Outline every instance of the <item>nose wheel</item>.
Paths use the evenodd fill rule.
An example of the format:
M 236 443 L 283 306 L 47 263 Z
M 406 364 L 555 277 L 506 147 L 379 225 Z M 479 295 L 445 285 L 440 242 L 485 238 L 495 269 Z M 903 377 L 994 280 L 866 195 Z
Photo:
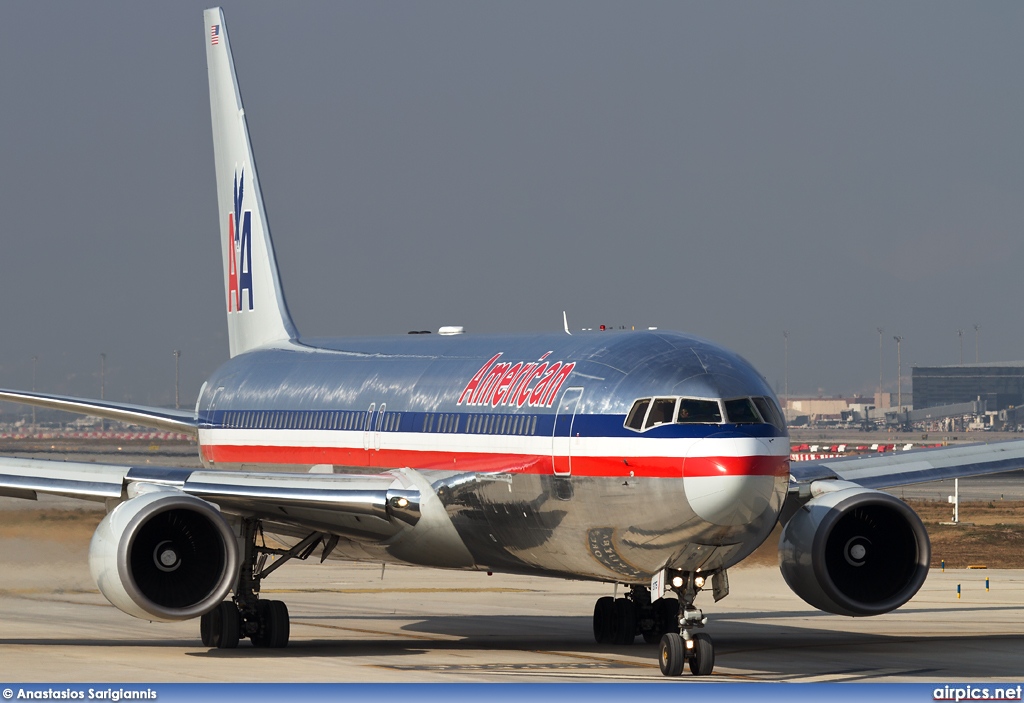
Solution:
M 663 676 L 680 676 L 687 662 L 691 673 L 696 676 L 706 676 L 712 673 L 715 658 L 713 642 L 710 636 L 705 633 L 698 633 L 692 636 L 689 640 L 685 640 L 682 635 L 675 633 L 667 633 L 662 638 L 660 644 L 659 663 Z
M 659 644 L 659 666 L 664 676 L 679 676 L 687 664 L 693 676 L 709 676 L 714 669 L 715 655 L 713 640 L 707 633 L 693 631 L 705 626 L 707 619 L 699 608 L 693 607 L 696 594 L 701 591 L 705 583 L 705 577 L 693 573 L 671 572 L 666 574 L 669 588 L 677 593 L 679 606 L 677 621 L 677 630 L 664 633 Z M 720 585 L 715 586 L 716 601 L 728 593 L 727 578 L 722 574 Z

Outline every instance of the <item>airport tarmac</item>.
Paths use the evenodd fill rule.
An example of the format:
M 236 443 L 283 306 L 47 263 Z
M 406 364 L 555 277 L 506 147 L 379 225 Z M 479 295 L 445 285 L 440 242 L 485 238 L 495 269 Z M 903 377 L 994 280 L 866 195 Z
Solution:
M 88 574 L 83 545 L 4 540 L 0 570 L 0 680 L 32 682 L 492 682 L 558 681 L 687 683 L 699 680 L 687 675 L 668 681 L 658 672 L 656 645 L 604 646 L 593 643 L 590 618 L 595 598 L 613 593 L 609 585 L 471 572 L 451 572 L 373 565 L 297 563 L 285 566 L 265 582 L 264 596 L 286 601 L 292 614 L 291 644 L 284 650 L 255 649 L 245 641 L 235 650 L 210 650 L 200 645 L 197 622 L 147 623 L 118 612 L 95 589 Z M 775 567 L 751 567 L 731 570 L 732 595 L 715 605 L 708 594 L 697 602 L 709 617 L 707 630 L 716 642 L 717 664 L 709 681 L 886 682 L 1021 681 L 1024 646 L 1024 570 L 933 572 L 919 594 L 898 612 L 875 618 L 846 618 L 819 613 L 791 593 Z

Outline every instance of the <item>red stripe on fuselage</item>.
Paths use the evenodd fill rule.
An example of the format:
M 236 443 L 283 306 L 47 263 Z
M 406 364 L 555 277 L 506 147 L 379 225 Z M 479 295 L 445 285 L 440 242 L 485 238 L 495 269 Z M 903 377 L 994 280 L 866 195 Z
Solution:
M 689 477 L 753 476 L 789 476 L 789 461 L 788 456 L 774 456 L 757 455 L 741 457 L 686 457 L 683 469 L 684 476 Z
M 426 451 L 385 449 L 369 451 L 355 448 L 222 445 L 205 444 L 201 447 L 204 458 L 211 463 L 288 465 L 311 466 L 317 464 L 387 468 L 410 467 L 429 470 L 492 471 L 538 474 L 553 473 L 552 457 L 522 454 Z M 787 476 L 789 471 L 788 456 L 758 456 L 691 457 L 684 460 L 679 457 L 609 457 L 575 456 L 571 458 L 572 474 L 580 476 L 681 478 L 684 474 L 688 477 L 757 476 Z

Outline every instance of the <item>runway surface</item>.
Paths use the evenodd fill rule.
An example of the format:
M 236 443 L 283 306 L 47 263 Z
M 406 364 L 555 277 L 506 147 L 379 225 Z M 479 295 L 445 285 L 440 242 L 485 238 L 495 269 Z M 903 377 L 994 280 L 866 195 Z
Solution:
M 266 581 L 264 595 L 286 601 L 292 614 L 292 643 L 284 650 L 255 649 L 245 641 L 235 650 L 208 650 L 199 643 L 197 621 L 166 624 L 138 621 L 109 606 L 90 581 L 81 544 L 5 539 L 0 546 L 0 679 L 33 682 L 390 682 L 655 681 L 686 684 L 696 678 L 663 679 L 657 667 L 655 645 L 605 646 L 593 643 L 591 613 L 596 597 L 612 594 L 611 586 L 523 577 L 389 567 L 367 565 L 299 563 L 287 565 Z M 847 619 L 817 612 L 791 593 L 774 567 L 733 569 L 731 596 L 715 605 L 707 593 L 697 602 L 709 617 L 708 631 L 716 642 L 717 663 L 711 681 L 1020 681 L 1024 640 L 1024 571 L 934 571 L 918 596 L 898 612 L 876 618 Z

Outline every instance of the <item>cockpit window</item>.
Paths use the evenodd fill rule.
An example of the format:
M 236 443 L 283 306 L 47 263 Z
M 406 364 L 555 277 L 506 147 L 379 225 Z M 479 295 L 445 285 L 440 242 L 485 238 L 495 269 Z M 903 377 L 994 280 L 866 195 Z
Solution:
M 729 422 L 736 424 L 754 424 L 763 422 L 749 398 L 737 398 L 739 399 L 727 400 L 724 403 Z
M 682 398 L 679 403 L 676 421 L 680 423 L 721 423 L 722 417 L 718 401 L 687 398 Z
M 781 430 L 785 430 L 786 426 L 785 420 L 781 411 L 772 399 L 765 397 L 755 397 L 752 400 L 763 418 Z
M 770 397 L 747 397 L 724 400 L 679 397 L 640 398 L 633 403 L 624 423 L 625 427 L 638 431 L 644 431 L 661 425 L 674 423 L 685 424 L 720 424 L 724 421 L 735 424 L 755 424 L 768 423 L 784 431 L 786 427 L 785 418 L 777 403 Z
M 674 423 L 697 424 L 722 424 L 723 415 L 719 401 L 714 399 L 683 398 L 673 397 L 636 399 L 627 415 L 624 426 L 637 431 L 644 431 L 661 425 Z M 756 411 L 751 407 L 750 412 L 755 418 L 752 422 L 760 422 Z M 749 398 L 742 401 L 749 403 Z
M 650 400 L 646 399 L 637 400 L 632 407 L 627 417 L 625 425 L 629 428 L 639 431 L 643 429 L 643 423 Z
M 659 425 L 673 422 L 676 400 L 676 398 L 655 398 L 652 403 L 644 427 L 646 429 Z

